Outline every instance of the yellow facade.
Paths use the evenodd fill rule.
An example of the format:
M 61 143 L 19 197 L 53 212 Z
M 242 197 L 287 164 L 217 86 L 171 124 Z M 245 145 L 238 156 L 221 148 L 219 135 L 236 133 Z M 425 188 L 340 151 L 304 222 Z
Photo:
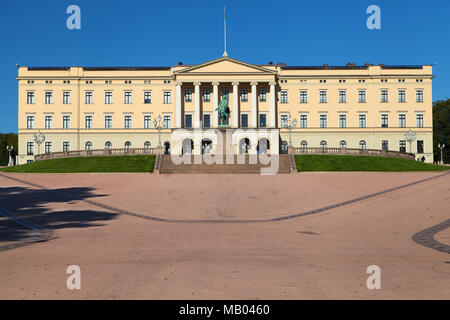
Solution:
M 411 147 L 417 158 L 425 157 L 426 162 L 433 162 L 432 127 L 432 66 L 422 66 L 348 65 L 340 67 L 325 66 L 315 67 L 293 67 L 282 64 L 254 65 L 225 57 L 195 66 L 178 65 L 173 67 L 133 67 L 97 68 L 75 67 L 51 68 L 19 67 L 18 73 L 19 95 L 19 148 L 18 163 L 22 164 L 32 160 L 35 155 L 46 151 L 57 152 L 65 150 L 83 150 L 88 146 L 93 149 L 103 149 L 108 141 L 113 148 L 123 148 L 126 142 L 130 142 L 132 148 L 143 148 L 147 141 L 153 147 L 158 145 L 158 134 L 153 121 L 161 116 L 163 126 L 164 120 L 170 118 L 161 134 L 161 142 L 169 142 L 174 128 L 186 128 L 186 121 L 193 128 L 205 126 L 204 115 L 209 115 L 210 128 L 218 127 L 216 107 L 225 89 L 229 91 L 230 123 L 231 128 L 243 128 L 245 123 L 242 115 L 247 115 L 248 128 L 261 128 L 265 121 L 266 128 L 279 130 L 284 146 L 289 139 L 289 130 L 283 127 L 288 116 L 297 121 L 292 130 L 292 144 L 297 147 L 306 142 L 308 147 L 319 147 L 324 140 L 327 147 L 340 147 L 343 140 L 346 148 L 360 148 L 363 140 L 367 149 L 382 149 L 383 140 L 389 150 L 399 151 L 405 143 L 405 134 L 411 129 L 417 136 Z M 46 138 L 39 148 L 32 138 L 39 130 Z M 106 117 L 112 118 L 111 128 L 107 128 Z M 410 144 L 406 141 L 406 151 L 410 152 Z M 324 97 L 326 91 L 326 101 L 320 101 L 320 96 Z M 106 104 L 109 93 L 112 100 Z M 365 91 L 363 103 L 361 91 Z M 149 96 L 150 91 L 151 101 L 145 101 Z M 209 89 L 209 100 L 205 91 Z

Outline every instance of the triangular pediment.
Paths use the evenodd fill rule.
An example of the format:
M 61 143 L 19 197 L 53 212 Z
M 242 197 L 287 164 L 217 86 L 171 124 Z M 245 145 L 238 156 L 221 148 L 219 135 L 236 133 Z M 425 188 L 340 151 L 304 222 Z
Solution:
M 179 74 L 212 74 L 217 73 L 222 74 L 226 73 L 227 74 L 275 74 L 276 71 L 255 65 L 246 63 L 244 62 L 227 57 L 223 57 L 218 59 L 194 66 L 191 66 L 181 70 L 174 73 Z

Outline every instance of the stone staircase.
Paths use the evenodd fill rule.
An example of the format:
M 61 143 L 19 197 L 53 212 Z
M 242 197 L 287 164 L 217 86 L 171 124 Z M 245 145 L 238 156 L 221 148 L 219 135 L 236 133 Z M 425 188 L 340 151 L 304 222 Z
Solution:
M 237 160 L 238 156 L 234 155 L 234 164 L 226 164 L 224 157 L 223 160 L 223 164 L 219 164 L 215 163 L 210 165 L 206 163 L 198 164 L 194 164 L 194 158 L 191 154 L 191 164 L 180 164 L 178 165 L 173 162 L 170 155 L 164 155 L 163 154 L 159 171 L 162 174 L 261 174 L 261 168 L 270 167 L 270 164 L 261 164 L 258 159 L 257 164 L 249 164 L 249 156 L 245 155 L 245 164 L 237 164 Z M 278 174 L 284 174 L 291 173 L 291 166 L 288 154 L 279 154 L 279 165 Z

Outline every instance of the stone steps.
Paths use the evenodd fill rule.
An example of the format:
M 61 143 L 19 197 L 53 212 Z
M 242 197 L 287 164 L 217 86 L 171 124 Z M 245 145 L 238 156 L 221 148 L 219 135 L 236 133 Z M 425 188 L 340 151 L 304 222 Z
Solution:
M 237 156 L 234 156 L 234 164 L 226 164 L 224 158 L 224 164 L 215 164 L 209 165 L 205 163 L 199 164 L 194 164 L 193 156 L 191 156 L 191 164 L 183 164 L 177 165 L 173 163 L 170 155 L 163 155 L 161 163 L 160 172 L 162 174 L 261 174 L 261 168 L 270 167 L 270 165 L 264 165 L 258 162 L 257 164 L 249 164 L 248 156 L 246 156 L 245 164 L 237 164 Z M 279 165 L 278 174 L 285 174 L 291 172 L 289 158 L 287 154 L 279 154 Z

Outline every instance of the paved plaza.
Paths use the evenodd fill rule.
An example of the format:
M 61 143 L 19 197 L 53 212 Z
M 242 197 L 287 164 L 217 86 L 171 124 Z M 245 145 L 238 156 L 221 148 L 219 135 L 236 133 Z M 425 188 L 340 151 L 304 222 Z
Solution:
M 450 228 L 443 225 L 438 230 L 421 235 L 416 242 L 413 237 L 425 229 L 445 223 L 449 219 L 450 197 L 450 174 L 434 172 L 396 173 L 337 173 L 308 173 L 269 176 L 253 175 L 213 175 L 92 174 L 0 174 L 0 299 L 327 299 L 450 299 L 450 254 L 446 251 L 450 243 Z M 66 267 L 77 264 L 81 269 L 81 290 L 67 290 L 66 285 Z M 366 288 L 367 268 L 370 264 L 381 267 L 381 290 L 370 290 Z M 438 245 L 427 242 L 433 238 Z

